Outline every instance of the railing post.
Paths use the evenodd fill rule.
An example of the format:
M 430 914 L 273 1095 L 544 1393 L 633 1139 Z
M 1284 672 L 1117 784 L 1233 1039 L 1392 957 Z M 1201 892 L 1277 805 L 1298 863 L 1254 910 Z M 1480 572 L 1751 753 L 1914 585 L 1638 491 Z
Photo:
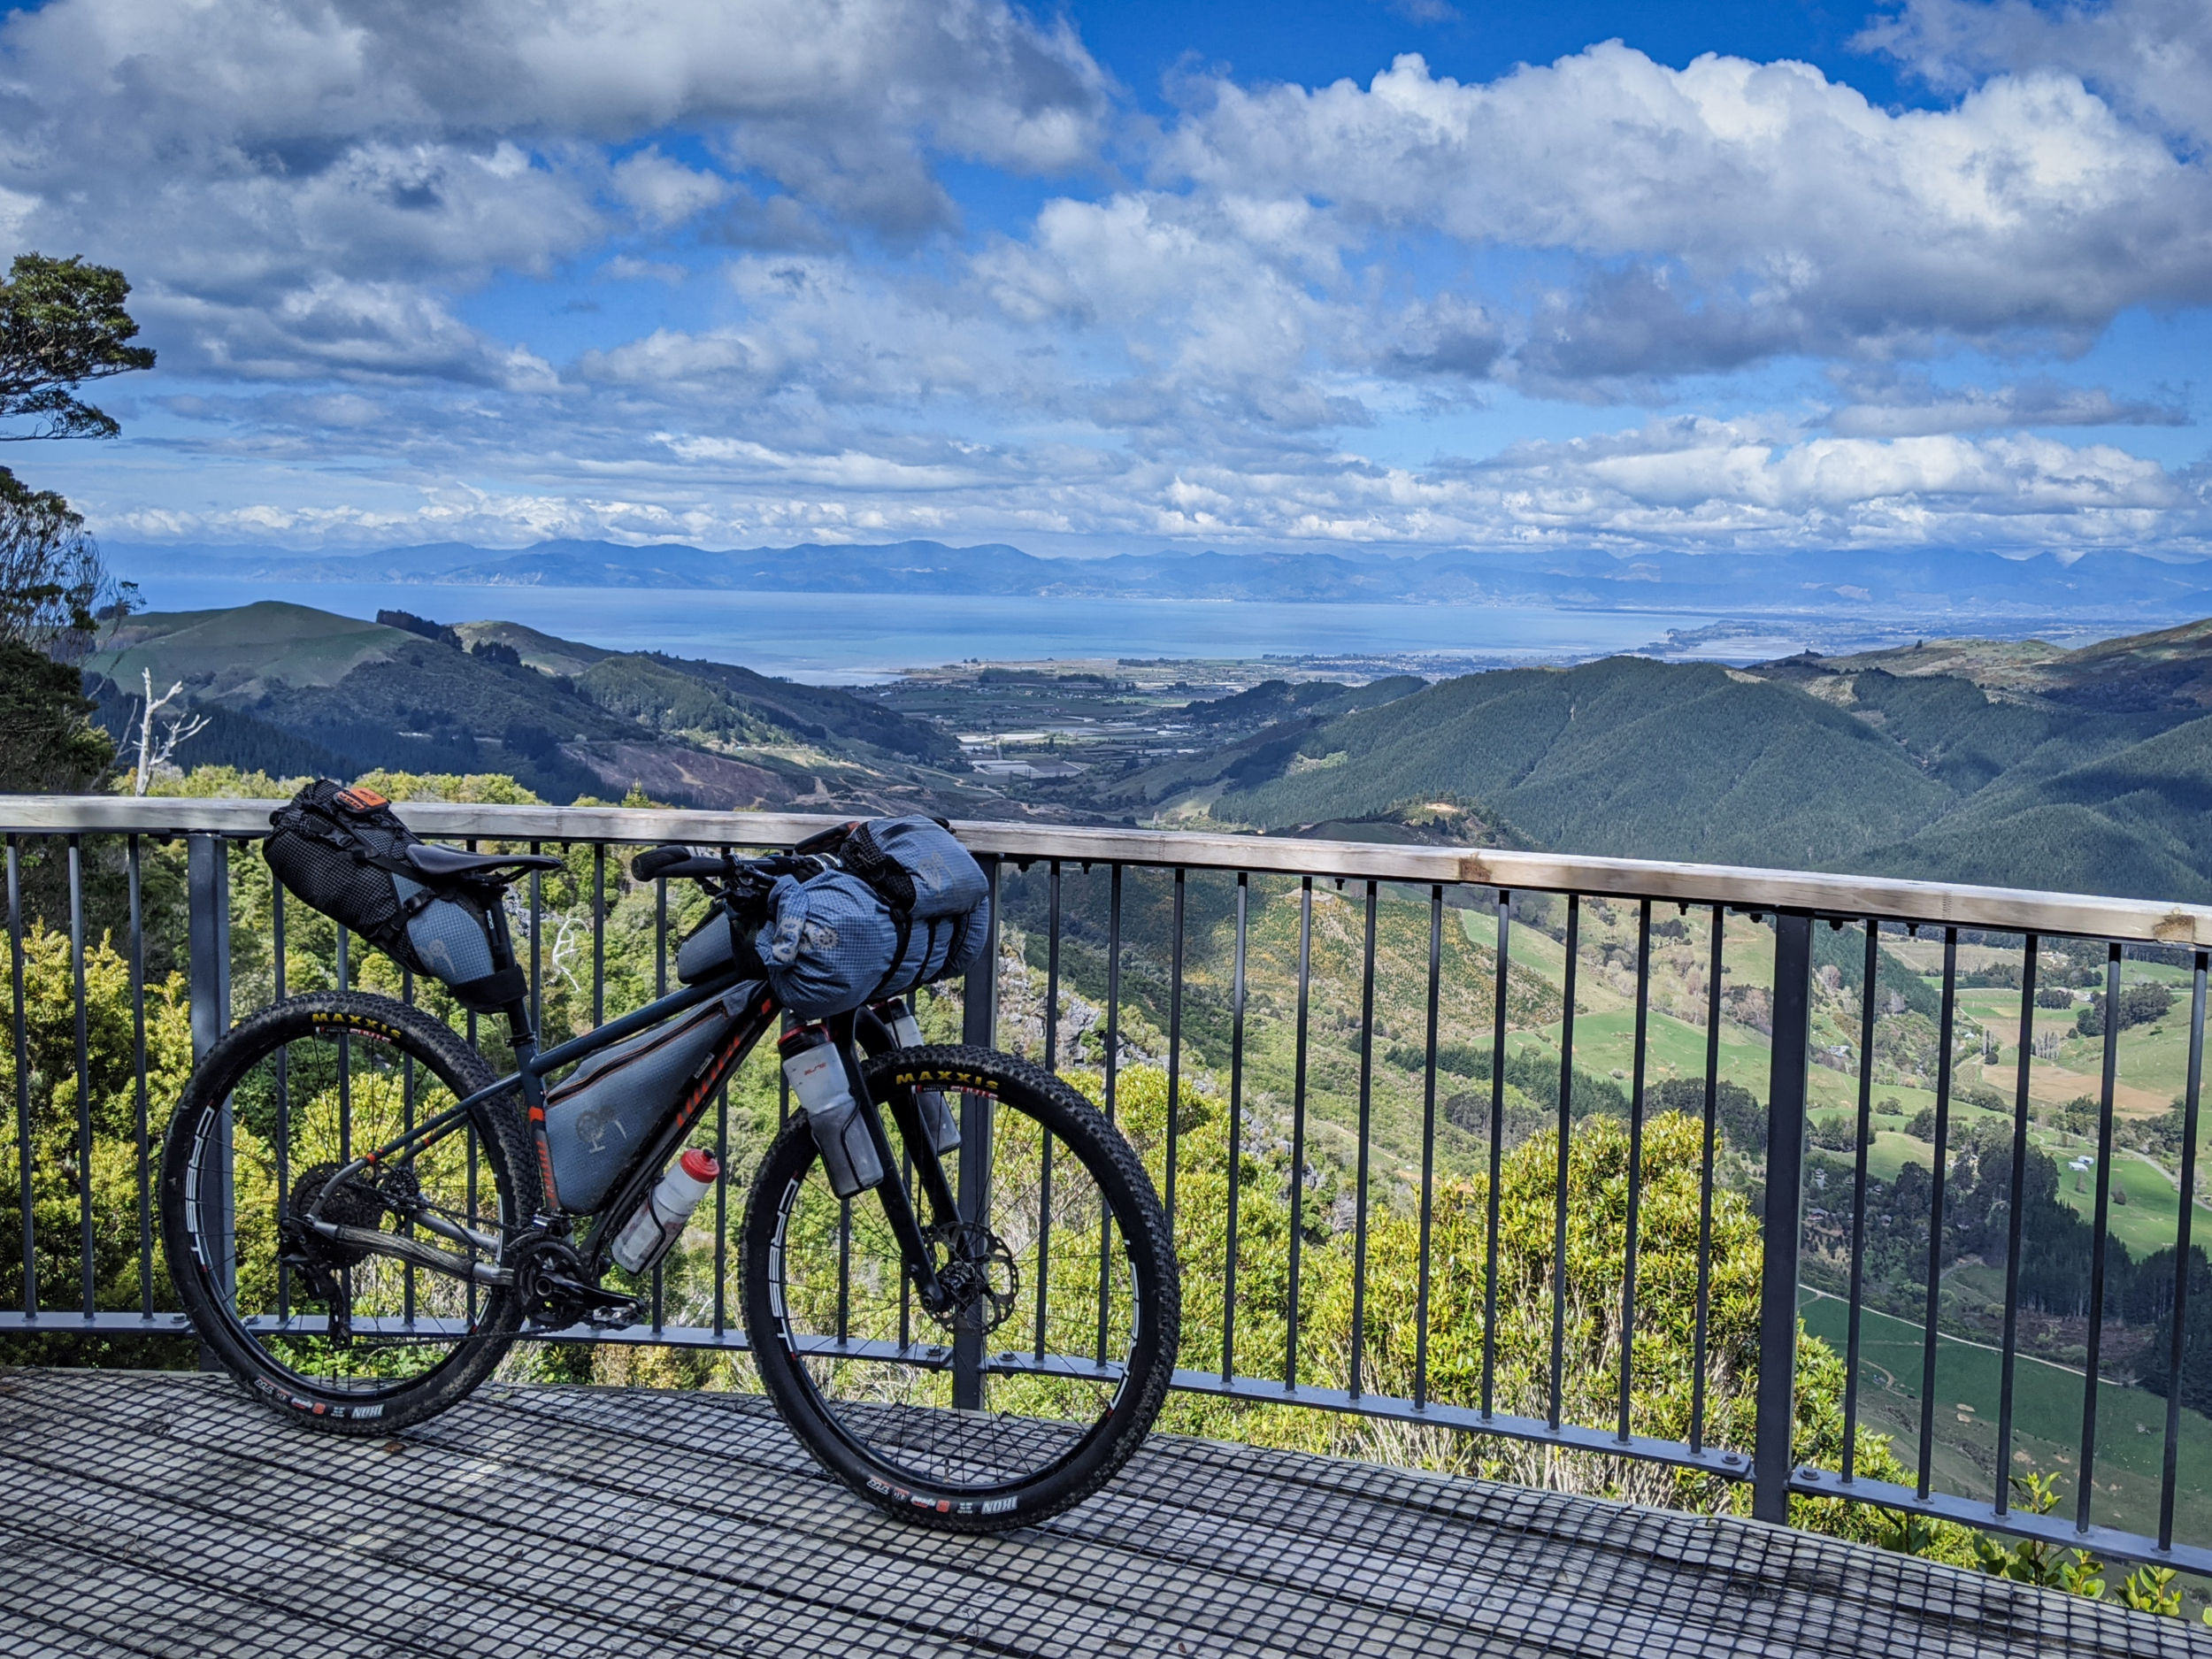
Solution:
M 188 836 L 188 981 L 191 1032 L 196 1064 L 223 1037 L 229 1025 L 229 932 L 227 862 L 223 838 L 211 833 Z
M 989 885 L 990 934 L 979 959 L 968 972 L 964 988 L 963 1041 L 968 1045 L 995 1047 L 1001 900 L 1000 862 L 995 856 L 979 857 Z M 987 1223 L 993 1103 L 988 1096 L 971 1092 L 962 1094 L 958 1202 L 962 1220 Z M 956 1326 L 953 1358 L 953 1404 L 956 1409 L 974 1410 L 982 1409 L 981 1373 L 984 1333 L 972 1318 L 963 1317 Z
M 220 835 L 194 834 L 188 837 L 188 986 L 190 1023 L 195 1062 L 198 1064 L 227 1033 L 230 1021 L 230 939 L 227 847 Z M 226 1292 L 234 1253 L 229 1232 L 231 1215 L 231 1120 L 227 1100 L 219 1111 L 218 1175 L 222 1189 L 219 1208 L 225 1220 L 217 1251 Z M 204 1343 L 200 1349 L 200 1370 L 218 1371 L 224 1367 Z
M 1753 1515 L 1759 1519 L 1786 1524 L 1792 1462 L 1796 1306 L 1801 1222 L 1802 1154 L 1809 1068 L 1809 1024 L 1813 918 L 1809 913 L 1777 912 L 1769 1109 L 1769 1144 L 1763 1222 L 1763 1258 L 1754 1465 Z

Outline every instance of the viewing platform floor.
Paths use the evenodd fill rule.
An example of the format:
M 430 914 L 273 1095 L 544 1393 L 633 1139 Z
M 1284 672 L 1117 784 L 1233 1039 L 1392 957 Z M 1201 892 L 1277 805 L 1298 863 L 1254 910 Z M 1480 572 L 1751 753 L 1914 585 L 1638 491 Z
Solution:
M 288 1426 L 214 1376 L 19 1370 L 0 1374 L 0 1651 L 12 1655 L 488 1659 L 683 1655 L 1114 1656 L 1455 1655 L 2072 1655 L 2139 1659 L 2212 1653 L 2212 1632 L 1801 1532 L 1321 1457 L 1161 1435 L 1102 1496 L 1045 1525 L 985 1538 L 936 1533 L 882 1517 L 820 1474 L 757 1396 L 490 1385 L 451 1414 L 387 1439 L 346 1440 Z

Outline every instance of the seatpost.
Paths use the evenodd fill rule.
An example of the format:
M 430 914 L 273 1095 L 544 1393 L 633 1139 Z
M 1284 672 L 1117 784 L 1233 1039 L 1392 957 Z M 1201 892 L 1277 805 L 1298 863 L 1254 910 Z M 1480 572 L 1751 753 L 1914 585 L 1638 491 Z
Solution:
M 531 1019 L 527 988 L 503 1010 L 509 1026 L 511 1041 L 518 1063 L 526 1063 L 535 1048 L 536 1033 Z M 491 921 L 491 945 L 495 972 L 503 972 L 518 965 L 508 918 L 503 902 L 488 907 Z

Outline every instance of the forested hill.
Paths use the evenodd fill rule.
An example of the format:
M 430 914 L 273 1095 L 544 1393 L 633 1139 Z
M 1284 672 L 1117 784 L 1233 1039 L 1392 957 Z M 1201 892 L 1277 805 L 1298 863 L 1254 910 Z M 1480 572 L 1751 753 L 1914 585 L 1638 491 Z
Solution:
M 227 611 L 145 614 L 127 619 L 84 667 L 103 723 L 119 733 L 150 671 L 157 692 L 181 680 L 187 707 L 211 722 L 179 757 L 193 764 L 226 764 L 283 776 L 313 772 L 348 776 L 374 768 L 435 772 L 505 772 L 549 801 L 621 797 L 634 785 L 668 803 L 724 807 L 777 806 L 803 799 L 825 810 L 963 803 L 958 745 L 936 729 L 837 689 L 795 685 L 725 664 L 607 651 L 501 622 L 449 626 L 395 611 L 373 623 L 273 601 Z
M 1540 845 L 1591 854 L 1813 868 L 2201 902 L 2212 897 L 2212 719 L 2194 698 L 2212 626 L 2064 653 L 2046 646 L 1922 654 L 1952 672 L 1921 673 L 1909 652 L 1879 660 L 1797 658 L 1750 672 L 1617 657 L 1566 670 L 1509 671 L 1465 677 L 1319 724 L 1256 773 L 1245 767 L 1210 807 L 1215 818 L 1271 829 L 1365 817 L 1430 796 L 1472 800 Z

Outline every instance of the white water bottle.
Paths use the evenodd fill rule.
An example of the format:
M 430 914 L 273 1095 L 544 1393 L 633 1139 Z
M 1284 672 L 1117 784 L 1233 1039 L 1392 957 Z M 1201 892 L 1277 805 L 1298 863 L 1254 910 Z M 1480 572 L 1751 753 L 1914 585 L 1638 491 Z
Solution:
M 861 1108 L 852 1094 L 841 1050 L 819 1024 L 796 1027 L 778 1040 L 783 1069 L 794 1094 L 798 1098 L 814 1138 L 832 1190 L 839 1198 L 849 1198 L 882 1182 L 886 1173 Z
M 615 1263 L 632 1273 L 642 1272 L 653 1266 L 680 1235 L 692 1212 L 720 1175 L 720 1166 L 713 1153 L 694 1147 L 684 1151 L 676 1166 L 666 1172 L 616 1239 L 611 1253 Z

